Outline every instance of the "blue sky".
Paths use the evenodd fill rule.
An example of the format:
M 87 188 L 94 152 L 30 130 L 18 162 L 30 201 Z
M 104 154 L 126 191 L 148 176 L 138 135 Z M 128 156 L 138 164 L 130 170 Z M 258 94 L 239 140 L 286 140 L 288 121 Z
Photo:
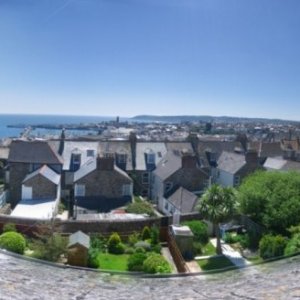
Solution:
M 181 114 L 199 114 L 278 118 L 300 120 L 300 0 L 100 0 L 0 0 L 0 104 L 2 113 L 34 113 L 53 114 L 131 116 L 138 114 L 172 115 Z

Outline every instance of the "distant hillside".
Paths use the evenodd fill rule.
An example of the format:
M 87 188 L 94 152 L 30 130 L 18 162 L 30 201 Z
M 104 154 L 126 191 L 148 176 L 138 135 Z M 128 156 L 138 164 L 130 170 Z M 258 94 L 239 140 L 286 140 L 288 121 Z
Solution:
M 137 115 L 130 119 L 137 121 L 162 122 L 178 123 L 183 122 L 212 122 L 223 123 L 221 122 L 230 123 L 282 123 L 280 124 L 287 123 L 298 123 L 300 122 L 293 121 L 276 119 L 258 118 L 233 117 L 227 116 L 216 116 L 198 115 L 200 116 L 193 115 L 189 115 L 167 116 L 145 115 Z

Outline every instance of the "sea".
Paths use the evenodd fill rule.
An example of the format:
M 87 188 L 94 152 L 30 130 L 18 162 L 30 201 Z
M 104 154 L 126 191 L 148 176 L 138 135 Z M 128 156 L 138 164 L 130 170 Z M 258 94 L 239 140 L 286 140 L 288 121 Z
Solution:
M 116 117 L 94 116 L 81 116 L 47 115 L 40 115 L 6 114 L 0 114 L 0 139 L 11 137 L 19 137 L 24 130 L 24 128 L 12 128 L 7 125 L 24 125 L 28 126 L 33 125 L 48 124 L 52 125 L 65 124 L 70 124 L 74 125 L 96 123 L 100 123 L 104 121 L 109 121 L 116 120 Z M 37 128 L 39 129 L 35 129 L 30 133 L 37 137 L 42 137 L 50 135 L 59 135 L 62 130 L 48 129 L 41 129 Z M 92 134 L 91 131 L 72 130 L 71 134 L 76 135 Z M 129 118 L 120 118 L 120 121 L 129 121 Z

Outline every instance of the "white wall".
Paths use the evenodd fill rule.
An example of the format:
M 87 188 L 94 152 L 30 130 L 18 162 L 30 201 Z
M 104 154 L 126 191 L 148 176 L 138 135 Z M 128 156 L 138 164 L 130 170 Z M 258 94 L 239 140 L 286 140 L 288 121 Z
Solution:
M 218 174 L 216 181 L 219 184 L 225 187 L 226 186 L 233 187 L 234 185 L 234 175 L 229 173 L 222 170 L 217 170 L 219 171 Z

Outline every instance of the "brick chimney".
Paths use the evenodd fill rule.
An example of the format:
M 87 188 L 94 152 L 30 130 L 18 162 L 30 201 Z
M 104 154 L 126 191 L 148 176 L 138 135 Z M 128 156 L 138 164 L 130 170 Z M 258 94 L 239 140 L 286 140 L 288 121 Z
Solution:
M 245 159 L 247 164 L 258 164 L 258 154 L 256 150 L 248 150 L 245 155 Z
M 131 148 L 132 162 L 133 168 L 135 171 L 136 163 L 136 151 L 137 137 L 135 133 L 134 132 L 130 132 L 129 139 L 130 144 Z
M 184 154 L 186 155 L 182 155 L 181 160 L 182 158 L 182 168 L 196 168 L 197 166 L 197 159 L 194 155 L 188 154 Z
M 97 159 L 97 170 L 107 170 L 105 171 L 113 170 L 114 168 L 114 157 L 110 155 L 105 155 L 107 156 L 98 156 Z

